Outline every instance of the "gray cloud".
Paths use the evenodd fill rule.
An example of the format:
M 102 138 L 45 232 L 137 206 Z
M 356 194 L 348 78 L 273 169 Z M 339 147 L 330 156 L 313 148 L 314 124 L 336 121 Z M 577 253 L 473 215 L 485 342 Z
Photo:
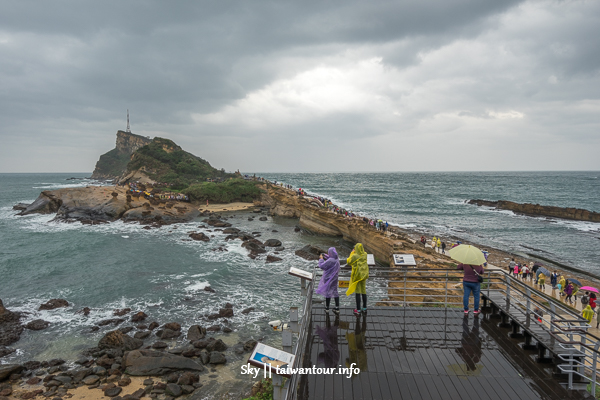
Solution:
M 425 147 L 424 137 L 443 144 L 454 136 L 466 141 L 477 138 L 494 153 L 499 140 L 521 142 L 547 137 L 543 151 L 558 152 L 566 146 L 584 151 L 599 141 L 600 54 L 596 38 L 600 36 L 600 6 L 595 1 L 429 1 L 259 2 L 82 2 L 78 1 L 40 2 L 4 1 L 0 21 L 0 136 L 6 145 L 0 150 L 0 171 L 90 171 L 98 155 L 112 148 L 115 130 L 124 128 L 125 108 L 132 111 L 132 127 L 137 133 L 170 137 L 217 166 L 232 170 L 345 170 L 344 149 L 339 147 L 337 163 L 321 167 L 316 158 L 323 148 L 348 144 L 354 148 L 388 148 L 406 141 Z M 350 170 L 382 170 L 415 169 L 369 155 Z M 578 157 L 557 167 L 563 169 L 600 168 L 596 158 Z M 521 169 L 556 169 L 556 163 L 523 163 Z M 441 159 L 434 169 L 452 169 L 442 148 L 434 151 Z M 273 157 L 292 149 L 311 153 L 303 158 Z M 24 154 L 33 152 L 44 160 L 21 164 Z M 499 162 L 474 169 L 503 169 Z

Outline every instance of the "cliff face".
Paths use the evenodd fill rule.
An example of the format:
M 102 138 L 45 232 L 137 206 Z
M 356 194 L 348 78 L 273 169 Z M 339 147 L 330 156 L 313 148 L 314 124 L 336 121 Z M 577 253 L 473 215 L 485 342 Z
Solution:
M 540 216 L 583 221 L 596 222 L 600 222 L 600 213 L 598 213 L 582 209 L 572 208 L 566 208 L 551 206 L 543 206 L 538 204 L 522 203 L 516 203 L 511 201 L 501 200 L 497 201 L 475 200 L 469 200 L 468 203 L 482 206 L 493 207 L 497 209 L 514 211 L 514 213 L 532 216 Z
M 140 148 L 152 142 L 152 140 L 148 138 L 119 130 L 117 131 L 116 146 L 114 149 L 100 156 L 91 178 L 98 179 L 115 179 L 122 175 L 126 170 L 132 154 Z
M 399 233 L 385 234 L 374 229 L 361 220 L 357 219 L 348 219 L 343 216 L 330 212 L 312 203 L 310 199 L 298 196 L 293 191 L 274 186 L 268 185 L 267 190 L 261 198 L 260 205 L 270 207 L 270 213 L 274 215 L 297 218 L 300 220 L 300 226 L 318 234 L 343 237 L 347 241 L 355 243 L 361 242 L 368 252 L 374 254 L 375 258 L 382 262 L 391 263 L 393 253 L 411 253 L 424 251 L 422 246 L 417 246 L 404 235 Z

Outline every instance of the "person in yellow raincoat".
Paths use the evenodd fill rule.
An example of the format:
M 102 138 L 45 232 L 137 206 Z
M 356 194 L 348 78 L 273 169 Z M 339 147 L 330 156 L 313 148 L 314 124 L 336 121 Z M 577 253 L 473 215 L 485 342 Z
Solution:
M 566 286 L 566 281 L 564 277 L 565 276 L 560 276 L 558 284 L 559 283 L 561 285 L 560 296 L 563 296 L 564 294 L 564 290 Z
M 587 320 L 590 325 L 594 316 L 594 312 L 589 304 L 588 304 L 586 308 L 582 311 L 582 316 Z
M 362 243 L 357 243 L 346 262 L 352 267 L 351 276 L 348 289 L 347 288 L 346 295 L 348 296 L 355 292 L 356 300 L 356 308 L 354 312 L 357 316 L 361 311 L 366 314 L 367 308 L 366 281 L 369 276 L 369 268 L 367 262 L 367 254 L 364 250 Z M 362 298 L 363 307 L 361 310 L 361 296 Z

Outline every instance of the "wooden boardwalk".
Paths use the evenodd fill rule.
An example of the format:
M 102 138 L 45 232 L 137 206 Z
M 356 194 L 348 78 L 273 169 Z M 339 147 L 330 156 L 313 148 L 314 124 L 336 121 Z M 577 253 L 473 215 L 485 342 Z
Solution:
M 535 353 L 524 351 L 518 344 L 518 340 L 509 337 L 510 330 L 498 327 L 498 320 L 487 318 L 484 314 L 474 317 L 472 313 L 466 317 L 461 309 L 414 307 L 372 307 L 366 315 L 354 316 L 350 308 L 342 309 L 339 317 L 325 313 L 322 304 L 313 304 L 309 337 L 302 367 L 345 368 L 354 363 L 362 372 L 350 378 L 340 374 L 304 374 L 300 380 L 299 399 L 374 399 L 423 399 L 479 400 L 486 399 L 502 400 L 511 399 L 587 399 L 586 393 L 567 390 L 552 378 L 553 364 L 540 364 L 535 362 Z

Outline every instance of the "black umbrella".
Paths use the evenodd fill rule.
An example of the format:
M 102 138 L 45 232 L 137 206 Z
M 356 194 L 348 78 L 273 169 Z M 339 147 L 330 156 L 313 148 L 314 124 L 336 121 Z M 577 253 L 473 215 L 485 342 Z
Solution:
M 537 272 L 537 271 L 541 266 L 537 264 L 535 264 L 532 268 L 533 272 Z
M 575 284 L 580 287 L 583 286 L 581 282 L 579 280 L 571 278 L 570 278 L 566 280 L 568 281 L 566 282 L 570 282 L 574 284 Z
M 543 267 L 539 267 L 536 272 L 536 276 L 537 278 L 540 274 L 544 274 L 546 276 L 550 277 L 551 275 L 550 271 Z

